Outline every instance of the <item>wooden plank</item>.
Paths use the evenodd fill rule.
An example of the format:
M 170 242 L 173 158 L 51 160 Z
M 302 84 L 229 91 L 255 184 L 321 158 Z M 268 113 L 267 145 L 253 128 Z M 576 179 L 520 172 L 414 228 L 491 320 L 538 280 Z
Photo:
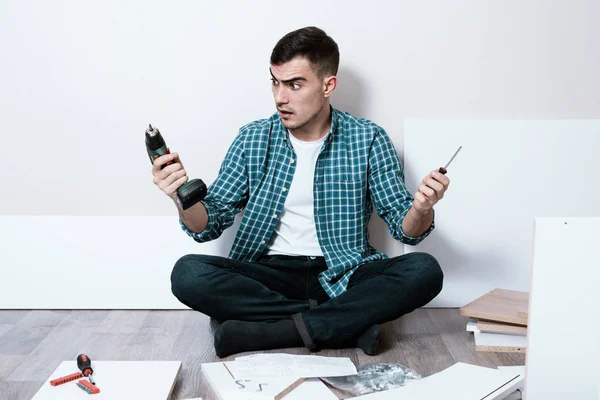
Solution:
M 19 394 L 18 394 L 20 390 L 23 385 L 27 384 L 27 382 L 16 382 L 0 381 L 0 393 L 3 399 L 19 399 Z
M 15 323 L 13 327 L 2 335 L 2 340 L 0 340 L 0 355 L 27 355 L 33 351 L 59 323 L 65 319 L 68 315 L 70 311 L 42 310 L 34 310 L 24 314 L 16 313 L 11 315 L 17 317 L 22 314 L 22 318 L 17 318 L 18 322 Z M 10 314 L 6 311 L 1 312 L 6 316 Z
M 303 383 L 304 382 L 306 381 L 306 378 L 300 378 L 276 395 L 274 400 L 280 400 Z
M 7 380 L 21 381 L 36 380 L 36 381 L 45 380 L 60 363 L 66 359 L 76 359 L 79 350 L 106 316 L 109 311 L 86 311 L 78 310 L 76 311 L 71 311 L 39 344 L 34 350 L 30 352 L 22 363 L 8 376 Z
M 0 324 L 0 337 L 4 334 L 10 330 L 14 327 L 14 324 Z
M 28 314 L 31 310 L 0 310 L 0 324 L 16 324 Z
M 526 352 L 526 348 L 524 347 L 501 346 L 492 346 L 480 345 L 476 345 L 476 351 L 485 352 L 491 352 L 514 353 L 520 353 L 525 354 Z
M 517 313 L 517 314 L 519 318 L 528 319 L 528 311 L 523 311 L 519 310 Z
M 39 389 L 45 382 L 41 381 L 0 381 L 0 399 L 5 400 L 20 400 L 31 399 Z
M 469 318 L 459 315 L 457 309 L 434 309 L 432 308 L 427 310 L 441 335 L 441 336 L 451 355 L 454 362 L 462 362 L 492 368 L 502 365 L 496 354 L 497 353 L 476 352 L 473 334 L 464 330 Z
M 362 350 L 358 349 L 356 351 L 358 361 L 357 366 L 363 366 L 371 363 L 375 362 L 390 363 L 398 363 L 406 366 L 408 363 L 405 355 L 403 351 L 403 344 L 399 338 L 393 325 L 393 322 L 389 322 L 381 325 L 380 349 L 380 353 L 375 356 L 366 355 Z M 397 330 L 403 333 L 409 333 L 402 330 L 407 326 L 407 323 L 399 322 L 398 325 Z
M 212 361 L 217 359 L 214 349 L 213 340 L 215 326 L 212 327 L 208 316 L 193 310 L 187 311 L 176 311 L 184 316 L 183 324 L 178 334 L 172 350 L 173 357 L 182 360 L 186 359 L 190 353 L 194 353 L 194 358 L 200 357 Z M 196 341 L 200 336 L 201 342 Z
M 219 360 L 215 353 L 213 343 L 214 328 L 218 325 L 211 323 L 209 317 L 196 311 L 178 311 L 184 314 L 185 320 L 184 324 L 173 347 L 173 358 L 182 361 L 182 369 L 178 377 L 173 393 L 173 398 L 182 399 L 200 397 L 206 400 L 216 399 L 216 395 L 212 391 L 209 384 L 203 378 L 201 371 L 201 364 L 207 362 L 214 362 Z
M 527 343 L 527 337 L 522 335 L 518 335 L 498 333 L 493 333 L 476 331 L 474 332 L 475 346 L 477 351 L 500 352 L 520 352 L 524 354 Z
M 477 329 L 483 332 L 506 333 L 527 335 L 527 327 L 525 326 L 512 324 L 500 323 L 492 321 L 480 320 L 477 323 Z
M 496 355 L 500 361 L 502 366 L 521 366 L 525 365 L 526 361 L 526 354 L 522 353 L 505 353 L 497 352 Z
M 186 318 L 186 314 L 179 311 L 171 311 L 157 310 L 147 315 L 136 334 L 134 335 L 124 351 L 122 357 L 127 360 L 138 360 L 142 361 L 153 360 L 172 360 L 172 350 L 183 326 Z
M 25 399 L 29 399 L 33 398 L 35 394 L 46 382 L 40 381 L 28 381 L 26 382 L 16 382 L 21 385 L 19 385 L 19 398 Z
M 0 355 L 0 381 L 6 379 L 14 370 L 18 365 L 22 363 L 27 356 L 25 355 Z
M 149 314 L 149 310 L 112 310 L 97 328 L 96 333 L 137 333 L 143 321 Z
M 495 289 L 490 292 L 480 297 L 459 309 L 459 314 L 473 318 L 489 320 L 499 322 L 503 322 L 527 326 L 527 317 L 522 313 L 520 317 L 518 312 L 528 308 L 529 294 L 525 292 L 501 289 Z
M 79 352 L 86 352 L 96 360 L 129 360 L 134 356 L 138 357 L 147 351 L 154 358 L 158 352 L 170 360 L 182 360 L 182 368 L 174 387 L 173 398 L 188 398 L 201 397 L 207 400 L 214 400 L 216 396 L 201 374 L 201 363 L 221 360 L 214 353 L 213 336 L 216 325 L 205 315 L 189 310 L 167 312 L 163 311 L 125 311 L 113 310 L 102 316 L 93 314 L 102 311 L 63 311 L 58 314 L 64 322 L 33 350 L 40 357 L 47 357 L 52 368 L 56 367 L 55 359 L 64 360 L 74 358 Z M 382 325 L 382 352 L 376 356 L 366 356 L 359 348 L 323 350 L 317 355 L 349 357 L 358 367 L 373 362 L 385 362 L 398 363 L 412 368 L 424 375 L 432 374 L 458 361 L 491 367 L 499 365 L 525 365 L 525 355 L 520 353 L 490 353 L 476 352 L 472 334 L 464 330 L 468 318 L 461 316 L 456 309 L 420 309 L 395 321 Z M 9 355 L 5 359 L 0 355 L 0 381 L 12 375 L 11 385 L 5 384 L 10 393 L 17 393 L 17 389 L 27 391 L 27 386 L 20 385 L 30 381 L 29 370 L 32 377 L 41 376 L 46 379 L 51 372 L 40 372 L 41 365 L 26 369 L 22 361 L 31 362 L 32 358 L 28 355 Z M 47 325 L 50 311 L 30 311 L 47 320 L 34 322 L 31 317 L 20 319 L 28 327 Z M 312 354 L 304 347 L 275 350 L 269 352 L 286 352 L 292 354 Z M 31 398 L 43 383 L 39 379 L 37 385 L 27 395 L 13 398 Z M 346 392 L 332 390 L 341 399 L 352 397 Z M 27 335 L 38 335 L 23 329 L 19 329 L 27 343 Z M 140 342 L 140 335 L 150 340 L 145 346 Z M 137 347 L 132 354 L 128 345 L 133 343 Z M 233 355 L 223 360 L 232 360 L 239 355 Z M 170 329 L 162 324 L 176 326 Z M 79 335 L 88 336 L 80 341 Z M 152 350 L 152 346 L 158 346 L 158 350 Z
M 80 346 L 76 353 L 79 354 L 83 353 L 88 355 L 93 361 L 97 360 L 116 361 L 124 361 L 129 360 L 127 356 L 128 347 L 129 345 L 135 337 L 135 333 L 123 333 L 119 332 L 111 333 L 101 333 L 93 332 Z
M 425 377 L 441 371 L 455 363 L 454 362 L 452 356 L 443 340 L 439 330 L 435 325 L 429 315 L 428 311 L 424 309 L 417 309 L 411 313 L 403 316 L 392 323 L 395 332 L 406 360 L 405 365 Z
M 129 343 L 133 341 L 149 312 L 146 310 L 134 310 L 126 311 L 117 310 L 110 311 L 106 318 L 100 323 L 98 327 L 82 345 L 78 352 L 87 354 L 93 360 L 127 360 L 127 351 Z

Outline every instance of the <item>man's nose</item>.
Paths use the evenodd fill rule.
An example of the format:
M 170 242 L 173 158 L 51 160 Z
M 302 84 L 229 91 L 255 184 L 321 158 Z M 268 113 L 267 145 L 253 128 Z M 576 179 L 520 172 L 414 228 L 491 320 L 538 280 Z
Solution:
M 278 107 L 284 104 L 288 104 L 288 99 L 287 92 L 285 89 L 280 86 L 275 88 L 274 89 L 273 93 L 275 102 Z

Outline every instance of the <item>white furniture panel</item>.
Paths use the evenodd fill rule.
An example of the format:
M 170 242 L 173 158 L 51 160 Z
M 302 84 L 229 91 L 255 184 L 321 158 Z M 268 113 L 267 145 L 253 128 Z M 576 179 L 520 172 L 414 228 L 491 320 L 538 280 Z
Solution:
M 220 239 L 207 243 L 197 243 L 180 229 L 177 217 L 80 217 L 58 216 L 0 216 L 0 242 L 2 246 L 2 258 L 0 270 L 0 308 L 73 309 L 172 309 L 187 308 L 172 295 L 170 287 L 170 274 L 175 262 L 182 256 L 189 253 L 227 255 L 237 227 L 233 225 Z
M 597 162 L 600 151 L 600 120 L 548 120 L 512 121 L 474 120 L 407 120 L 405 124 L 405 157 L 406 179 L 409 189 L 414 193 L 424 176 L 433 170 L 445 165 L 460 144 L 464 147 L 447 170 L 451 183 L 445 196 L 436 207 L 436 228 L 430 237 L 416 247 L 407 246 L 406 251 L 425 251 L 437 257 L 445 273 L 444 291 L 429 305 L 436 306 L 462 306 L 495 288 L 528 291 L 530 279 L 533 222 L 535 217 L 579 217 L 600 216 Z
M 600 227 L 600 218 L 536 218 L 531 289 L 530 294 L 528 337 L 525 389 L 526 400 L 567 399 L 597 400 L 600 383 L 600 324 L 598 319 L 600 300 L 598 285 L 600 281 L 600 263 L 597 250 Z

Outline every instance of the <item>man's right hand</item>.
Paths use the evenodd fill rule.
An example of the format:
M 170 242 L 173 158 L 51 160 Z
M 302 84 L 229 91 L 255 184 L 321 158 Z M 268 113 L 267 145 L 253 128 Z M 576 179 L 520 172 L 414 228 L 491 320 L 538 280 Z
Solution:
M 163 155 L 155 159 L 152 167 L 153 181 L 158 188 L 174 200 L 176 201 L 177 197 L 177 190 L 188 181 L 188 176 L 179 158 L 178 153 L 172 153 Z M 167 164 L 170 160 L 173 163 L 161 169 L 163 165 Z

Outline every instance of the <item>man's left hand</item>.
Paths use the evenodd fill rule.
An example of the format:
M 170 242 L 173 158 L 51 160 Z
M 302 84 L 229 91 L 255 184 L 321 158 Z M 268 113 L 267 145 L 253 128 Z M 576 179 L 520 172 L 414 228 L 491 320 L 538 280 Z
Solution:
M 429 212 L 437 202 L 439 202 L 444 196 L 444 194 L 448 187 L 450 182 L 448 177 L 437 170 L 434 170 L 424 178 L 419 187 L 417 192 L 414 197 L 413 207 L 419 212 L 425 214 Z

